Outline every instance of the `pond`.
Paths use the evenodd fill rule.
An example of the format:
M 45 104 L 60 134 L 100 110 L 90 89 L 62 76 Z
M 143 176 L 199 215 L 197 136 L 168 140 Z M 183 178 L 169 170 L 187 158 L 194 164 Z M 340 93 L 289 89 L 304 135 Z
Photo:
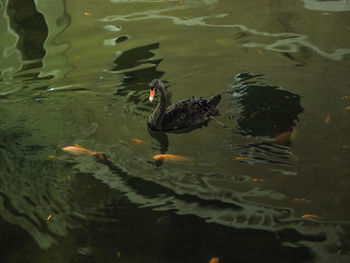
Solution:
M 264 1 L 190 0 L 186 1 L 156 0 L 65 1 L 61 0 L 0 0 L 0 7 L 0 249 L 0 262 L 7 262 L 280 262 L 350 262 L 350 67 L 350 2 L 345 0 L 306 0 Z M 219 114 L 202 125 L 175 131 L 152 131 L 147 128 L 147 120 L 159 101 L 157 93 L 154 102 L 149 102 L 149 83 L 154 79 L 162 79 L 170 103 L 193 97 L 210 97 L 221 93 L 222 99 L 218 106 Z M 68 145 L 87 150 L 78 157 L 62 149 Z M 174 154 L 178 159 L 155 159 L 158 154 Z

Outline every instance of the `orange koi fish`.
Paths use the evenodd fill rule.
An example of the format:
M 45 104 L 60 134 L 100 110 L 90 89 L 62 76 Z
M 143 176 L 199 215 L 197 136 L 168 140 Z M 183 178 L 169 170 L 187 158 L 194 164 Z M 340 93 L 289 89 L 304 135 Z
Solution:
M 104 157 L 103 153 L 97 152 L 92 151 L 81 146 L 77 144 L 74 144 L 74 146 L 67 146 L 62 148 L 62 150 L 71 154 L 75 156 L 88 155 L 96 156 L 97 157 L 102 160 L 104 159 Z
M 331 114 L 328 114 L 325 120 L 325 123 L 328 124 L 330 123 L 330 118 L 331 120 L 330 115 Z
M 220 262 L 218 257 L 213 257 L 215 258 L 211 258 L 209 262 L 210 263 L 219 263 Z
M 88 16 L 92 16 L 92 14 L 88 12 L 85 12 L 84 15 Z
M 316 219 L 320 219 L 320 217 L 316 215 L 312 214 L 306 214 L 301 217 L 303 218 L 307 218 Z
M 158 154 L 153 156 L 153 159 L 157 160 L 172 161 L 193 161 L 194 159 L 195 158 L 185 157 L 180 155 L 168 154 Z
M 280 144 L 284 144 L 289 142 L 295 137 L 295 133 L 297 132 L 293 131 L 295 132 L 291 131 L 287 131 L 287 132 L 282 133 L 276 136 L 275 138 L 271 140 L 271 143 Z
M 240 161 L 244 160 L 248 160 L 249 158 L 248 157 L 238 156 L 234 158 L 236 159 L 234 160 Z
M 133 137 L 132 141 L 137 144 L 141 144 L 145 142 L 144 141 L 140 139 L 134 138 Z
M 253 112 L 251 115 L 250 113 L 250 118 L 254 118 L 259 112 L 260 111 L 257 111 Z
M 253 177 L 252 182 L 264 182 L 264 179 L 254 178 Z

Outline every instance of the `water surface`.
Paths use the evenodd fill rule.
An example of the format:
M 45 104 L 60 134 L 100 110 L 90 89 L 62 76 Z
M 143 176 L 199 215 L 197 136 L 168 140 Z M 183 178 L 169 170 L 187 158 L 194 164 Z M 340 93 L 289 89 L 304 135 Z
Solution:
M 0 104 L 0 163 L 0 228 L 0 262 L 208 262 L 214 256 L 226 262 L 348 262 L 350 238 L 349 219 L 350 127 L 349 122 L 350 88 L 350 3 L 346 1 L 180 1 L 63 1 L 3 0 L 0 4 Z M 157 102 L 148 102 L 148 84 L 155 77 L 165 82 L 168 98 L 172 102 L 187 98 L 222 94 L 217 120 L 227 128 L 212 120 L 201 127 L 175 132 L 155 132 L 147 130 L 146 122 Z M 76 157 L 62 151 L 62 147 L 76 144 L 105 154 L 105 161 L 88 156 Z M 191 162 L 157 162 L 151 157 L 161 153 L 176 154 L 192 158 Z M 140 139 L 143 143 L 134 143 L 134 138 Z

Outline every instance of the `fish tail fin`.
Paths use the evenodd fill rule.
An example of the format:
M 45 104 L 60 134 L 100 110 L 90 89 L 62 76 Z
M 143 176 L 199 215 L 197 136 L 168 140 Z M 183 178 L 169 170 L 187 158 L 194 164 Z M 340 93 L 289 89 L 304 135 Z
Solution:
M 213 96 L 213 97 L 209 99 L 209 104 L 213 105 L 215 107 L 218 105 L 221 100 L 221 95 L 219 94 L 215 96 Z
M 95 155 L 98 159 L 103 160 L 101 161 L 105 160 L 105 155 L 104 154 L 100 152 L 96 152 Z

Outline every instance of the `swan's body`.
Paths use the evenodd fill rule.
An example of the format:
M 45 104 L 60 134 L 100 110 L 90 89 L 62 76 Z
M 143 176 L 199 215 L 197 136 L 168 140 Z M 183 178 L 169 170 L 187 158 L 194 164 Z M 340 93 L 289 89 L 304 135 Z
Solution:
M 172 130 L 185 128 L 200 124 L 208 120 L 219 111 L 215 108 L 221 99 L 221 94 L 208 99 L 202 98 L 199 99 L 195 98 L 179 101 L 167 107 L 167 100 L 164 87 L 160 80 L 154 79 L 150 85 L 150 100 L 152 101 L 156 91 L 158 90 L 160 95 L 159 103 L 149 118 L 147 124 L 149 129 L 156 130 Z

